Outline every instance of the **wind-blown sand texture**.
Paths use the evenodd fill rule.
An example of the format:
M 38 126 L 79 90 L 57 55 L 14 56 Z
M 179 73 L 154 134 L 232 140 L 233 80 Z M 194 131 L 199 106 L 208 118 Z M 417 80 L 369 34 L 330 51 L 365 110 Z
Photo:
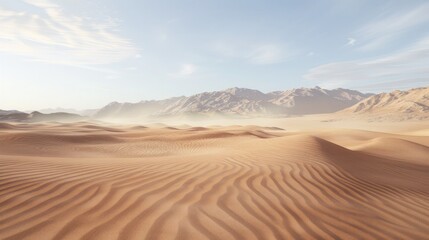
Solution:
M 338 130 L 303 132 L 290 132 L 275 128 L 233 126 L 229 127 L 186 127 L 178 128 L 157 126 L 111 127 L 86 123 L 62 124 L 14 124 L 0 123 L 0 239 L 306 239 L 428 239 L 429 232 L 429 138 L 425 129 L 411 133 L 395 134 L 357 130 Z

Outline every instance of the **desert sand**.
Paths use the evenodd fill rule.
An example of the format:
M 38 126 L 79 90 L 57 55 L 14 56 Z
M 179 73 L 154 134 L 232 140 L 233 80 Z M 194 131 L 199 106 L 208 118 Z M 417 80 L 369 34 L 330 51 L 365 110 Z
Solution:
M 291 124 L 211 126 L 197 127 L 185 125 L 172 127 L 160 124 L 125 126 L 88 123 L 40 123 L 36 124 L 0 123 L 0 239 L 312 239 L 426 239 L 429 235 L 429 129 L 425 122 L 412 126 L 380 123 L 355 125 L 326 120 L 307 129 L 304 125 L 312 119 L 297 119 L 296 129 L 289 128 Z

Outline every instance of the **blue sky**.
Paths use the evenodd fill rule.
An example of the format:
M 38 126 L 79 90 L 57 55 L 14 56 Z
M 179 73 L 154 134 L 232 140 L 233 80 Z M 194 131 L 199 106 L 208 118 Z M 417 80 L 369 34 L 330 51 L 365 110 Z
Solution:
M 301 87 L 352 88 L 366 92 L 379 92 L 429 85 L 429 1 L 304 0 L 286 1 L 238 0 L 192 0 L 172 1 L 120 0 L 2 0 L 0 4 L 0 109 L 13 109 L 26 110 L 53 107 L 78 108 L 98 108 L 112 101 L 122 101 L 135 102 L 148 99 L 157 99 L 223 89 L 236 86 L 257 89 L 265 92 Z

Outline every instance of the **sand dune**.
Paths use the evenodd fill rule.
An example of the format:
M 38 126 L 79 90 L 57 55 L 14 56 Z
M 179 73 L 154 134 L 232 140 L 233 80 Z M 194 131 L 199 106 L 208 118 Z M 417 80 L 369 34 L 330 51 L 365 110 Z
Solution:
M 397 133 L 356 130 L 302 131 L 290 132 L 274 127 L 242 126 L 218 127 L 158 126 L 105 126 L 82 122 L 62 124 L 0 124 L 0 239 L 427 239 L 429 232 L 429 139 L 426 129 Z

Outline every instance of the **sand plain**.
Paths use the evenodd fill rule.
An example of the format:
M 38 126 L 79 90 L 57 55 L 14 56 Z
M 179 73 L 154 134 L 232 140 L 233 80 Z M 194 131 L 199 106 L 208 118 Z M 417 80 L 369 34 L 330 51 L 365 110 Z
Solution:
M 288 129 L 286 123 L 283 127 L 238 126 L 240 125 L 194 127 L 186 125 L 172 127 L 160 124 L 124 126 L 82 122 L 74 123 L 40 123 L 36 124 L 0 123 L 0 239 L 427 239 L 429 233 L 429 131 L 425 123 L 408 128 L 406 124 L 380 124 L 382 131 L 375 125 L 367 129 L 326 121 L 322 127 L 305 128 L 301 120 L 298 129 Z

